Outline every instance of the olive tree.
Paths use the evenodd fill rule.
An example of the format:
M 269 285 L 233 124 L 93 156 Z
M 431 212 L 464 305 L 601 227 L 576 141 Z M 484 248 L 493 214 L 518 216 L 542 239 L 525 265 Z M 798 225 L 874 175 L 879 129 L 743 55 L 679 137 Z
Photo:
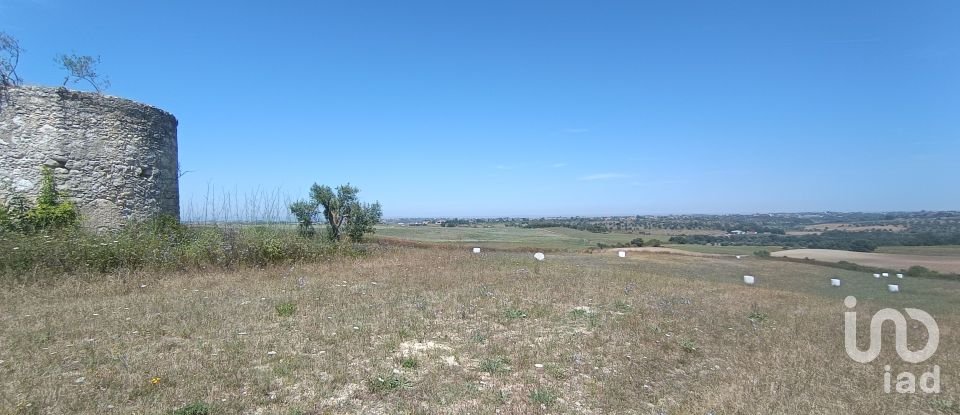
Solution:
M 85 55 L 75 55 L 77 54 L 65 55 L 61 54 L 55 58 L 55 62 L 59 64 L 69 74 L 64 78 L 63 87 L 71 80 L 75 83 L 82 81 L 86 81 L 95 89 L 97 93 L 102 93 L 102 90 L 109 88 L 110 84 L 109 80 L 97 73 L 97 66 L 100 62 L 100 57 L 93 57 Z
M 16 72 L 22 50 L 17 39 L 3 32 L 0 32 L 0 88 L 4 88 L 21 85 L 22 80 Z
M 8 98 L 9 89 L 20 85 L 22 80 L 17 73 L 16 70 L 22 50 L 17 39 L 3 32 L 0 32 L 0 109 L 1 111 Z
M 321 219 L 326 222 L 328 230 L 327 237 L 336 241 L 342 241 L 346 236 L 350 241 L 357 242 L 362 240 L 364 233 L 374 233 L 374 225 L 378 224 L 382 217 L 382 208 L 378 202 L 371 204 L 360 202 L 358 198 L 359 189 L 348 184 L 339 186 L 335 189 L 325 185 L 314 184 L 310 190 L 310 201 L 297 201 L 289 206 L 291 213 L 297 218 L 299 229 L 302 234 L 310 235 L 314 234 L 313 225 Z

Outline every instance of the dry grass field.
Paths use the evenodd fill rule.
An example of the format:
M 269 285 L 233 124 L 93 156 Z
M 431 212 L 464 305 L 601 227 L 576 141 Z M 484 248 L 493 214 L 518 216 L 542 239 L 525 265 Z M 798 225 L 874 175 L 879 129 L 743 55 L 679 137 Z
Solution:
M 782 246 L 749 245 L 733 246 L 716 246 L 693 244 L 672 244 L 664 246 L 666 247 L 686 251 L 710 254 L 731 255 L 753 255 L 755 252 L 763 250 L 770 252 L 782 250 Z
M 937 246 L 882 246 L 877 248 L 875 252 L 880 253 L 902 254 L 934 256 L 951 256 L 960 258 L 960 245 L 941 245 Z
M 520 250 L 531 249 L 554 251 L 561 250 L 574 250 L 598 247 L 597 243 L 615 244 L 624 243 L 641 236 L 621 233 L 595 233 L 560 227 L 542 228 L 532 228 L 507 227 L 500 225 L 473 228 L 469 227 L 411 226 L 379 225 L 374 237 L 388 240 L 411 241 L 436 245 L 471 247 L 475 246 L 487 248 Z M 644 236 L 643 239 L 651 239 L 651 236 Z
M 956 305 L 960 283 L 942 280 L 903 279 L 903 292 L 893 295 L 868 274 L 780 261 L 634 253 L 619 259 L 614 252 L 551 254 L 541 263 L 526 254 L 507 252 L 475 254 L 452 250 L 382 247 L 367 256 L 301 266 L 169 274 L 128 274 L 57 279 L 48 283 L 3 287 L 0 300 L 0 413 L 49 414 L 166 414 L 200 401 L 215 414 L 463 413 L 798 414 L 957 413 L 960 409 L 960 310 Z M 846 356 L 843 345 L 843 297 L 857 295 L 863 346 L 870 314 L 883 307 L 920 307 L 935 316 L 941 331 L 940 348 L 931 360 L 915 365 L 901 362 L 892 348 L 893 330 L 885 330 L 883 352 L 872 364 L 858 364 Z M 941 394 L 887 394 L 882 392 L 884 364 L 918 373 L 941 366 Z M 743 274 L 757 275 L 756 287 L 740 283 Z M 840 289 L 828 287 L 832 276 L 845 281 Z M 914 350 L 926 339 L 915 334 L 910 340 Z
M 907 269 L 913 266 L 921 266 L 945 273 L 960 273 L 960 256 L 903 254 L 889 253 L 871 253 L 824 249 L 795 249 L 770 253 L 774 257 L 807 258 L 819 261 L 830 262 L 846 261 L 865 266 L 894 269 Z M 913 252 L 920 252 L 918 249 Z

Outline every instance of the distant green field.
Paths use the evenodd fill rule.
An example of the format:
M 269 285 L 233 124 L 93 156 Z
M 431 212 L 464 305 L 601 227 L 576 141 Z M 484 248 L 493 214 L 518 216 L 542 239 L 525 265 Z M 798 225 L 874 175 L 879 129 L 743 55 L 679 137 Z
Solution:
M 773 252 L 782 250 L 781 246 L 718 246 L 697 245 L 687 244 L 670 244 L 664 246 L 666 247 L 694 252 L 712 254 L 747 255 L 752 255 L 755 251 L 765 250 L 769 252 Z
M 376 236 L 421 242 L 507 249 L 526 248 L 552 250 L 584 249 L 597 246 L 597 243 L 613 244 L 626 243 L 639 236 L 630 234 L 612 233 L 595 233 L 559 227 L 530 229 L 525 228 L 498 226 L 487 228 L 453 227 L 447 228 L 436 226 L 410 227 L 411 226 L 383 225 L 376 228 Z M 647 236 L 643 239 L 653 239 Z
M 937 246 L 885 246 L 879 247 L 874 251 L 878 253 L 901 254 L 939 256 L 956 256 L 960 257 L 960 245 L 941 245 Z

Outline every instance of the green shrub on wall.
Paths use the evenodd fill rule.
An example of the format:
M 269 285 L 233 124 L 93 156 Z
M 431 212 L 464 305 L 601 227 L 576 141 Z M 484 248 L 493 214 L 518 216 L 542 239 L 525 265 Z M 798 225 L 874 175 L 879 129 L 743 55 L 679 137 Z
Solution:
M 7 206 L 0 209 L 0 231 L 12 231 L 24 233 L 32 233 L 40 231 L 74 228 L 79 224 L 80 218 L 77 208 L 72 202 L 64 200 L 65 196 L 56 189 L 53 174 L 49 167 L 43 167 L 41 174 L 41 187 L 35 206 L 29 206 L 22 196 L 16 195 L 12 197 Z

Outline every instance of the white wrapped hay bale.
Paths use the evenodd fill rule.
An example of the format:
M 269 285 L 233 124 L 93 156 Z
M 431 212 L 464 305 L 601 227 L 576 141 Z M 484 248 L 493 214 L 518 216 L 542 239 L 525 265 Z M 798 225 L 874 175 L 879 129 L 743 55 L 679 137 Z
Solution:
M 876 273 L 873 274 L 874 278 L 880 278 L 881 276 L 880 274 Z
M 472 252 L 476 254 L 476 253 L 480 253 L 481 252 L 481 248 L 477 247 L 474 247 L 472 250 Z
M 887 278 L 889 277 L 889 273 L 884 272 L 883 274 L 882 272 L 882 277 Z
M 747 275 L 743 276 L 743 282 L 748 285 L 754 285 L 755 283 L 755 277 L 753 276 L 752 276 Z
M 626 257 L 626 252 L 624 251 L 619 251 L 618 254 L 619 257 L 622 258 Z
M 900 273 L 897 273 L 896 276 L 898 279 L 902 279 L 904 278 L 904 274 Z
M 830 282 L 831 282 L 831 286 L 836 287 L 840 287 L 841 283 L 840 279 L 831 279 Z
M 538 260 L 538 261 L 542 261 L 545 259 L 545 255 L 541 252 L 538 252 L 534 254 L 534 258 Z
M 888 291 L 892 293 L 897 293 L 900 291 L 899 286 L 900 285 L 890 284 L 888 286 Z

